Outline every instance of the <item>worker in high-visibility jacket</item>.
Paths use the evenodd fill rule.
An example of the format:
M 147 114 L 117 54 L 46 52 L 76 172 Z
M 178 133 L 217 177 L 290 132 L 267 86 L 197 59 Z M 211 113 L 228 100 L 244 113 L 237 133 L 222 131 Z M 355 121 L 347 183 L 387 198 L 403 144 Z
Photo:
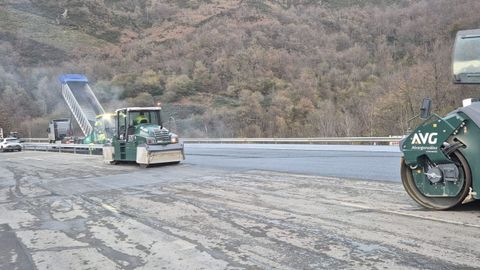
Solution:
M 103 132 L 99 132 L 97 137 L 96 140 L 97 138 L 97 143 L 98 143 L 102 144 L 106 142 L 106 134 Z
M 135 123 L 136 125 L 143 124 L 147 124 L 149 122 L 147 118 L 146 117 L 142 111 L 135 119 Z

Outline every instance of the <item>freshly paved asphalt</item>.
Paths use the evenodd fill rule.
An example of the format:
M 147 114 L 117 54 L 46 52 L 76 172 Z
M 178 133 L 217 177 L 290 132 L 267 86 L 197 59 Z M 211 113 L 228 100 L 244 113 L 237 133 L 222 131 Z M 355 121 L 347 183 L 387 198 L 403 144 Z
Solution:
M 390 181 L 400 182 L 400 175 L 399 168 L 401 154 L 397 146 L 374 146 L 352 145 L 326 145 L 262 144 L 186 144 L 185 148 L 187 159 L 184 163 L 209 167 L 236 170 L 250 170 L 254 169 L 261 170 L 333 177 L 353 179 Z

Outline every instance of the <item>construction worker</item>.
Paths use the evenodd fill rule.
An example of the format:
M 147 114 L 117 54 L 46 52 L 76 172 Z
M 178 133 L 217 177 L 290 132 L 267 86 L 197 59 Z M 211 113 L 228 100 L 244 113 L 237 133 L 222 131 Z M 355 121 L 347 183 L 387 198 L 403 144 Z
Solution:
M 149 122 L 147 118 L 146 117 L 143 112 L 139 112 L 141 113 L 135 118 L 135 121 L 136 125 L 141 124 L 145 124 Z
M 97 143 L 98 143 L 102 144 L 106 142 L 106 136 L 104 132 L 99 132 L 97 138 Z

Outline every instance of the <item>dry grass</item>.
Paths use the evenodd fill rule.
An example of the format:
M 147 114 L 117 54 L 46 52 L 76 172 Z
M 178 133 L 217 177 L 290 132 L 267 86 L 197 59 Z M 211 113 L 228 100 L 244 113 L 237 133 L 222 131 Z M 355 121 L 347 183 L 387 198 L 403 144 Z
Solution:
M 55 21 L 50 21 L 49 19 L 25 12 L 9 8 L 0 9 L 0 27 L 1 31 L 10 32 L 19 37 L 31 39 L 41 43 L 49 45 L 68 52 L 80 47 L 98 48 L 102 48 L 111 44 L 103 40 L 93 37 L 82 32 L 70 29 L 56 24 Z

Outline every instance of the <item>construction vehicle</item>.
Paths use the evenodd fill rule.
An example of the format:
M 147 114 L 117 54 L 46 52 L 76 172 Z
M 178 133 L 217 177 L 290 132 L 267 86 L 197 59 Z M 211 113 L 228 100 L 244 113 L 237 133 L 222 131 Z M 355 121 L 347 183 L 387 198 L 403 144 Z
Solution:
M 79 74 L 63 74 L 59 79 L 62 85 L 62 95 L 84 136 L 81 142 L 85 144 L 103 144 L 111 141 L 114 130 L 114 122 L 112 113 L 106 113 L 104 109 L 96 97 L 89 85 L 89 81 L 85 75 Z
M 79 74 L 64 74 L 59 77 L 62 87 L 61 89 L 62 95 L 66 103 L 84 136 L 84 143 L 93 143 L 95 141 L 91 139 L 96 137 L 94 128 L 97 121 L 97 116 L 106 114 L 104 109 L 96 97 L 89 85 L 89 81 L 86 76 Z
M 400 142 L 400 148 L 403 153 L 401 161 L 401 178 L 406 191 L 416 202 L 427 208 L 439 210 L 444 210 L 453 208 L 480 198 L 480 167 L 476 163 L 480 158 L 480 103 L 478 99 L 465 99 L 462 106 L 443 117 L 436 114 L 431 114 L 430 110 L 432 101 L 427 98 L 423 100 L 419 116 L 423 122 L 418 126 Z M 453 84 L 480 84 L 480 29 L 460 31 L 457 34 L 453 54 Z
M 109 163 L 114 164 L 124 161 L 133 161 L 139 164 L 143 167 L 147 167 L 153 164 L 166 163 L 178 163 L 184 159 L 184 152 L 183 143 L 180 142 L 177 135 L 168 131 L 162 124 L 160 107 L 131 107 L 117 110 L 115 114 L 116 126 L 116 130 L 110 145 L 105 145 L 103 149 L 104 160 Z
M 113 114 L 107 114 L 93 92 L 85 75 L 78 74 L 66 74 L 59 77 L 62 85 L 62 95 L 79 126 L 85 136 L 84 143 L 100 143 L 105 144 L 103 149 L 104 161 L 113 164 L 124 161 L 134 161 L 143 167 L 147 167 L 153 164 L 166 163 L 178 163 L 184 159 L 183 144 L 179 142 L 178 136 L 165 128 L 161 121 L 161 107 L 135 107 L 119 109 Z
M 88 144 L 92 143 L 97 144 L 104 144 L 110 142 L 112 138 L 115 131 L 115 122 L 114 117 L 115 117 L 113 113 L 104 113 L 106 114 L 97 115 L 93 128 L 93 130 L 90 135 L 84 138 L 83 143 Z
M 66 118 L 64 119 L 56 119 L 52 120 L 49 122 L 49 126 L 47 130 L 48 135 L 49 143 L 55 143 L 55 142 L 64 140 L 67 137 L 71 135 L 71 123 L 70 119 Z
M 18 132 L 14 131 L 12 131 L 9 133 L 9 137 L 13 138 L 20 139 Z

